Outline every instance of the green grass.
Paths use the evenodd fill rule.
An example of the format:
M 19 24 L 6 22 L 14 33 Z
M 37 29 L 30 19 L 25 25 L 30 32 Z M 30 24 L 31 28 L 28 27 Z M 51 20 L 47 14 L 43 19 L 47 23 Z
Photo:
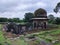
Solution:
M 19 37 L 21 38 L 14 40 L 8 39 L 6 40 L 10 43 L 8 44 L 15 45 L 27 45 L 27 44 L 24 40 L 24 36 Z
M 55 36 L 60 34 L 60 29 L 56 29 L 56 30 L 44 31 L 38 32 L 40 33 L 36 33 L 30 34 L 38 37 L 41 39 L 43 39 L 47 42 L 50 42 L 58 39 L 58 36 Z M 60 42 L 57 43 L 53 45 L 60 45 Z M 53 35 L 53 36 L 52 37 L 52 35 Z
M 0 43 L 3 44 L 1 43 L 5 42 L 5 37 L 4 39 L 3 32 L 1 30 L 2 29 L 2 25 L 0 24 Z
M 3 37 L 3 32 L 0 31 L 0 42 L 4 42 L 5 40 L 4 35 Z
M 53 45 L 60 45 L 60 42 L 58 42 Z
M 0 43 L 5 45 L 4 41 L 5 42 L 9 43 L 7 44 L 16 45 L 26 45 L 28 44 L 24 41 L 24 37 L 22 37 L 18 39 L 13 41 L 7 38 L 6 40 L 3 35 L 3 32 L 0 31 Z
M 42 39 L 46 41 L 47 43 L 50 42 L 57 40 L 59 38 L 60 30 L 60 29 L 52 29 L 54 30 L 45 31 L 37 32 L 39 33 L 28 34 L 27 37 L 30 36 L 35 36 L 40 38 L 40 41 Z M 60 40 L 59 42 L 54 44 L 55 45 L 60 45 Z M 57 35 L 58 35 L 58 36 L 57 37 Z

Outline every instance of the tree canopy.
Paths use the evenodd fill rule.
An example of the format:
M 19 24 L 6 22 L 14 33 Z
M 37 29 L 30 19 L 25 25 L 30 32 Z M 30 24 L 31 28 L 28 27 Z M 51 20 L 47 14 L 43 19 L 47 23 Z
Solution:
M 30 19 L 34 17 L 34 14 L 29 12 L 30 13 L 25 13 L 25 18 L 24 16 L 25 22 L 29 22 Z
M 22 21 L 18 18 L 0 18 L 0 22 L 20 22 Z
M 57 4 L 55 8 L 54 11 L 56 13 L 60 11 L 60 2 L 58 3 Z
M 48 17 L 49 21 L 47 22 L 52 23 L 53 23 L 55 19 L 54 15 L 50 14 Z

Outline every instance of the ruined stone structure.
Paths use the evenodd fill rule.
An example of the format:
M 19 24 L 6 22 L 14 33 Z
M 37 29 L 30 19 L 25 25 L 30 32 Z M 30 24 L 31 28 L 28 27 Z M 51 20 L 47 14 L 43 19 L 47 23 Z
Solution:
M 48 20 L 47 16 L 47 12 L 43 9 L 39 8 L 41 9 L 37 9 L 34 13 L 34 18 L 31 19 L 31 20 L 33 24 L 33 29 L 46 29 L 47 22 Z
M 35 30 L 36 29 L 36 30 L 39 30 L 39 29 L 46 29 L 47 27 L 46 25 L 47 25 L 48 18 L 47 18 L 47 12 L 43 9 L 40 8 L 40 9 L 38 9 L 34 12 L 34 18 L 31 19 L 30 22 L 28 22 L 28 23 L 31 23 L 32 25 L 28 27 L 27 25 L 28 25 L 27 23 L 26 24 L 21 24 L 21 23 L 19 24 L 18 23 L 13 23 L 12 21 L 10 24 L 7 24 L 7 26 L 3 28 L 6 28 L 7 30 L 6 30 L 7 32 L 11 32 L 16 34 L 21 34 L 21 33 L 24 33 L 25 31 L 27 31 L 27 30 Z M 7 28 L 6 27 L 7 27 Z
M 26 28 L 26 24 L 20 24 L 12 22 L 10 22 L 6 24 L 3 26 L 3 31 L 9 32 L 17 34 L 21 34 L 25 32 Z

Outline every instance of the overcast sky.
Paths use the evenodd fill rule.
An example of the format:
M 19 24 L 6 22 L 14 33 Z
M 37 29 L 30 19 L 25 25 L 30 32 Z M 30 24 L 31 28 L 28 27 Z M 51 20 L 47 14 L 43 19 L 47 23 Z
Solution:
M 60 0 L 0 0 L 0 17 L 15 18 L 13 17 L 17 18 L 15 17 L 22 19 L 23 18 L 25 13 L 28 12 L 34 12 L 36 9 L 41 8 L 45 9 L 47 11 L 48 15 L 50 14 L 54 14 L 54 16 L 60 16 L 60 14 L 59 13 L 55 14 L 53 11 L 53 10 L 57 4 L 59 1 L 60 3 Z

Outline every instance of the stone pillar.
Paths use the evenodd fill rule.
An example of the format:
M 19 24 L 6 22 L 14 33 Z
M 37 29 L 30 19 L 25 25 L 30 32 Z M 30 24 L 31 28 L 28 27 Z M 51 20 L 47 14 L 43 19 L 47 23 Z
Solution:
M 36 21 L 33 21 L 33 29 L 37 28 L 36 27 Z
M 34 20 L 33 22 L 33 30 L 34 28 Z
M 44 29 L 46 29 L 46 22 L 44 22 Z
M 38 23 L 36 20 L 36 29 L 39 29 L 37 27 Z

